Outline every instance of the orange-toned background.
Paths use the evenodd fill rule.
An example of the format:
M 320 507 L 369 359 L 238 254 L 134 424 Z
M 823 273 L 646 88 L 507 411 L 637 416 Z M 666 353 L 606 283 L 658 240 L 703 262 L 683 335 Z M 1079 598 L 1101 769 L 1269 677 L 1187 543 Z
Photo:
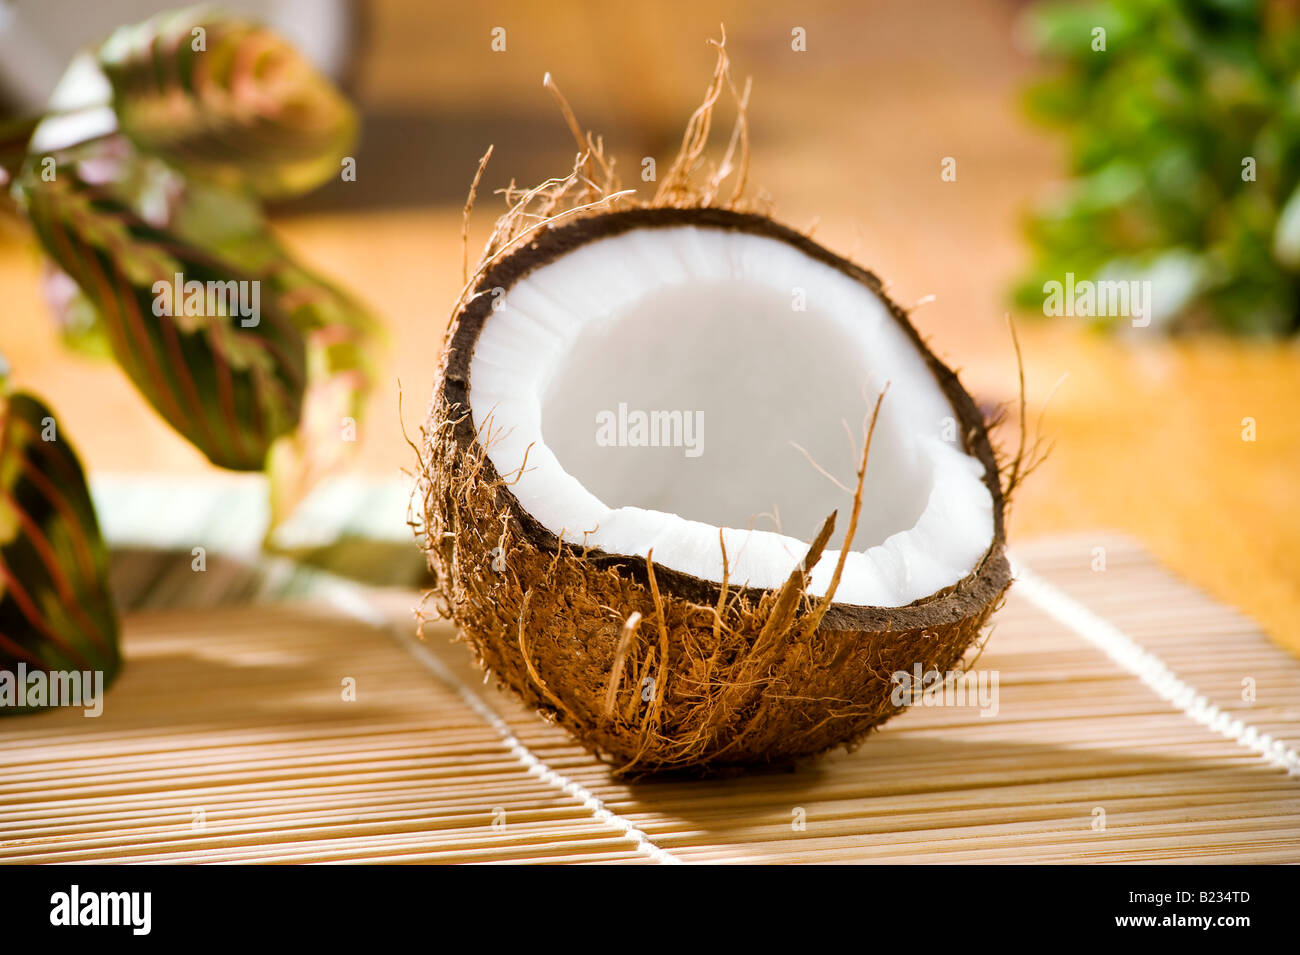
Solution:
M 1061 179 L 1064 158 L 1058 142 L 1024 122 L 1016 92 L 1034 68 L 1017 41 L 1017 4 L 999 0 L 878 0 L 869 4 L 742 2 L 496 2 L 442 6 L 406 0 L 368 2 L 354 89 L 368 116 L 356 183 L 337 183 L 277 216 L 285 238 L 307 261 L 361 293 L 394 330 L 390 365 L 363 428 L 356 470 L 391 475 L 412 461 L 399 429 L 397 383 L 405 390 L 407 426 L 417 425 L 430 389 L 438 344 L 460 281 L 460 207 L 477 158 L 490 142 L 498 146 L 484 190 L 568 170 L 573 146 L 540 80 L 550 69 L 584 123 L 602 132 L 630 180 L 647 154 L 666 162 L 707 80 L 713 58 L 704 41 L 725 21 L 735 67 L 753 78 L 754 181 L 774 196 L 777 216 L 800 228 L 817 220 L 817 237 L 883 275 L 901 303 L 937 296 L 916 313 L 916 323 L 983 401 L 1015 398 L 1015 364 L 1004 321 L 1007 283 L 1026 258 L 1018 224 L 1029 205 Z M 1021 492 L 1012 517 L 1011 538 L 1104 526 L 1128 530 L 1189 579 L 1256 616 L 1277 640 L 1300 652 L 1300 347 L 1211 341 L 1109 340 L 1025 317 L 1021 323 L 1032 417 L 1064 374 L 1043 422 L 1056 450 Z M 92 470 L 196 473 L 209 465 L 155 417 L 115 367 L 88 363 L 61 350 L 38 294 L 38 255 L 21 234 L 6 234 L 0 252 L 4 320 L 0 343 L 20 382 L 50 399 Z M 807 53 L 792 52 L 789 32 L 797 25 L 807 30 Z M 491 51 L 490 30 L 506 27 L 507 52 Z M 480 237 L 495 205 L 482 199 L 474 236 Z M 957 181 L 940 181 L 942 158 L 957 159 Z M 1246 416 L 1257 421 L 1257 441 L 1241 440 Z

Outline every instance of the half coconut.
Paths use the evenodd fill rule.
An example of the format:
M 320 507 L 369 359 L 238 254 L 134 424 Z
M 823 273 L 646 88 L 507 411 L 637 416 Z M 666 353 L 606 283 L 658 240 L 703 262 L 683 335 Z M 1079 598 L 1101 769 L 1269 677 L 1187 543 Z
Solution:
M 538 231 L 486 270 L 452 322 L 421 451 L 425 542 L 442 613 L 454 621 L 484 667 L 622 771 L 782 762 L 853 743 L 901 708 L 896 673 L 954 669 L 975 641 L 1011 581 L 1004 550 L 1003 491 L 983 416 L 953 373 L 934 356 L 875 276 L 765 216 L 718 208 L 641 208 L 592 215 Z

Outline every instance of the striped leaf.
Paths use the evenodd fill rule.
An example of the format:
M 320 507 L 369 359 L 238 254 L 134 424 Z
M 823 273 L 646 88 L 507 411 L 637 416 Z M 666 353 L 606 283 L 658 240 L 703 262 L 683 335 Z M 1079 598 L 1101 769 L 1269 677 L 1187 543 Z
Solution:
M 263 196 L 284 196 L 308 191 L 340 172 L 342 159 L 352 150 L 360 126 L 355 112 L 339 91 L 287 42 L 259 24 L 190 11 L 163 14 L 137 25 L 120 28 L 99 49 L 99 60 L 112 88 L 112 101 L 121 129 L 142 151 L 161 157 L 184 171 L 196 172 L 229 184 L 247 185 Z
M 304 338 L 273 294 L 263 296 L 260 277 L 169 231 L 150 225 L 109 189 L 89 183 L 78 174 L 76 162 L 59 162 L 57 178 L 47 182 L 30 169 L 19 181 L 18 190 L 42 246 L 94 306 L 113 355 L 144 396 L 173 427 L 217 465 L 240 470 L 260 470 L 273 440 L 292 431 L 299 419 L 306 372 Z M 249 306 L 257 295 L 256 315 L 231 314 L 234 295 L 242 293 Z
M 260 281 L 264 302 L 274 302 L 305 338 L 307 376 L 299 427 L 275 440 L 265 466 L 270 476 L 271 526 L 276 527 L 324 476 L 350 457 L 369 392 L 377 373 L 377 353 L 385 341 L 382 328 L 359 302 L 323 277 L 301 266 L 273 235 L 255 197 L 200 180 L 188 180 L 177 188 L 160 214 L 162 225 L 180 240 L 200 247 Z M 111 352 L 111 343 L 94 306 L 65 274 L 56 270 L 46 283 L 47 297 L 59 322 L 65 343 L 88 357 Z M 137 158 L 119 168 L 110 186 L 116 195 L 140 209 L 142 195 L 160 191 L 148 184 L 156 178 L 134 168 L 151 162 Z
M 365 405 L 377 372 L 377 351 L 383 339 L 378 326 L 363 308 L 347 294 L 286 259 L 273 273 L 273 284 L 284 303 L 307 336 L 308 358 L 308 382 L 301 421 L 296 431 L 275 441 L 266 465 L 270 479 L 270 513 L 272 529 L 286 519 L 321 478 L 345 462 L 355 449 Z
M 226 189 L 191 181 L 176 208 L 170 227 L 262 278 L 263 286 L 306 338 L 308 371 L 302 416 L 297 429 L 277 440 L 267 461 L 271 496 L 271 528 L 278 526 L 323 476 L 343 463 L 355 448 L 364 406 L 378 370 L 378 352 L 385 343 L 382 327 L 357 300 L 318 274 L 300 265 L 272 234 L 255 204 Z
M 106 687 L 120 669 L 117 619 L 108 584 L 108 554 L 100 533 L 81 465 L 47 405 L 26 393 L 0 392 L 0 671 L 7 671 L 12 682 L 21 671 L 99 671 Z M 14 700 L 5 700 L 0 715 L 21 711 Z

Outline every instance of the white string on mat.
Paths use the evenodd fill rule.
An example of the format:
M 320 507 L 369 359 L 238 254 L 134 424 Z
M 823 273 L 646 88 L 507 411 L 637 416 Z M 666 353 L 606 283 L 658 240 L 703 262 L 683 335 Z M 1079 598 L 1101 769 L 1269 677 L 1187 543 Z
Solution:
M 510 729 L 504 720 L 460 679 L 425 645 L 395 626 L 352 587 L 340 581 L 330 581 L 323 589 L 324 596 L 338 609 L 361 622 L 384 630 L 396 636 L 405 648 L 440 680 L 454 690 L 463 701 L 500 736 L 512 755 L 535 777 L 578 802 L 599 822 L 616 830 L 652 861 L 662 864 L 682 864 L 682 860 L 655 844 L 648 835 L 628 820 L 610 810 L 601 799 L 584 786 L 554 770 L 532 752 Z
M 1193 686 L 1177 676 L 1166 663 L 1128 634 L 1037 574 L 1016 558 L 1011 558 L 1015 580 L 1013 591 L 1099 649 L 1120 666 L 1134 675 L 1161 699 L 1167 701 L 1193 721 L 1257 754 L 1270 764 L 1294 776 L 1300 776 L 1300 754 L 1283 741 L 1261 731 L 1213 703 Z

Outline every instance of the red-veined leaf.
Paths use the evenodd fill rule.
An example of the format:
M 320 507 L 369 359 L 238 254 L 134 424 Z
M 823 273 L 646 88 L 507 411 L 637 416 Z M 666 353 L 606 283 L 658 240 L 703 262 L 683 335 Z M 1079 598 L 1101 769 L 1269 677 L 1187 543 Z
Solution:
M 49 408 L 36 398 L 21 392 L 8 393 L 0 384 L 0 671 L 7 671 L 15 682 L 20 664 L 28 671 L 101 672 L 105 687 L 121 668 L 117 620 L 108 582 L 108 557 L 79 460 Z M 0 714 L 21 711 L 16 698 L 0 706 Z
M 262 196 L 283 196 L 309 191 L 340 172 L 342 159 L 351 152 L 360 126 L 355 112 L 339 91 L 284 39 L 256 23 L 189 11 L 162 14 L 138 25 L 120 28 L 100 48 L 98 60 L 112 87 L 113 104 L 122 132 L 144 152 L 156 155 L 183 170 L 210 176 L 228 185 L 248 186 Z

